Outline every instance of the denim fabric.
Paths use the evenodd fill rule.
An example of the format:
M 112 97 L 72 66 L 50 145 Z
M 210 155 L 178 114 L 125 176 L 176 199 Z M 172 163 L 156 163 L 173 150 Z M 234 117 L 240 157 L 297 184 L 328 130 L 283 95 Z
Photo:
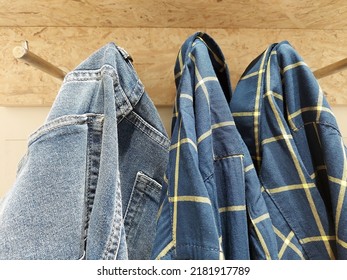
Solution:
M 162 179 L 168 159 L 169 141 L 158 114 L 137 76 L 127 53 L 112 42 L 97 51 L 66 76 L 63 84 L 44 125 L 31 135 L 28 146 L 28 152 L 20 164 L 17 177 L 14 185 L 2 203 L 0 211 L 0 259 L 149 259 L 155 234 L 155 217 L 158 210 Z
M 231 87 L 228 69 L 221 51 L 211 37 L 203 33 L 196 33 L 187 39 L 180 50 L 176 61 L 175 72 L 177 93 L 172 126 L 172 135 L 168 167 L 164 181 L 155 242 L 152 257 L 158 259 L 277 259 L 277 246 L 276 239 L 254 167 L 250 156 L 236 128 L 228 103 L 231 96 Z
M 249 149 L 263 188 L 263 194 L 267 204 L 277 238 L 280 259 L 347 259 L 347 169 L 346 150 L 334 116 L 315 77 L 299 55 L 287 41 L 274 44 L 249 65 L 236 88 L 230 104 L 237 127 Z

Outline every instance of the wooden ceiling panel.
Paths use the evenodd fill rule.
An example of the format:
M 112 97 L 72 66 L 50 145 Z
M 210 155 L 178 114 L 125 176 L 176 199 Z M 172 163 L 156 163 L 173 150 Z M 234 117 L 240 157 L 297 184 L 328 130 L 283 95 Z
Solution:
M 21 43 L 24 38 L 28 40 L 31 51 L 64 70 L 71 70 L 91 54 L 108 42 L 113 41 L 127 50 L 133 56 L 135 68 L 154 103 L 159 106 L 172 106 L 175 95 L 175 91 L 173 69 L 178 51 L 184 41 L 197 30 L 193 29 L 171 28 L 100 28 L 78 27 L 59 28 L 51 27 L 43 28 L 18 27 L 14 28 L 0 28 L 0 58 L 2 62 L 0 66 L 0 85 L 0 106 L 51 106 L 62 82 L 35 68 L 15 59 L 12 54 L 13 48 Z M 200 31 L 205 31 L 213 37 L 222 49 L 228 63 L 233 87 L 235 87 L 240 76 L 251 61 L 267 48 L 269 44 L 283 40 L 288 40 L 297 50 L 307 64 L 314 70 L 347 57 L 347 38 L 344 31 L 309 30 L 255 29 L 206 29 Z M 345 71 L 320 80 L 323 89 L 328 95 L 330 104 L 347 104 L 347 72 Z
M 19 0 L 15 1 L 1 0 L 0 26 L 11 26 L 34 27 L 44 26 L 53 27 L 135 27 L 150 27 L 201 28 L 260 28 L 271 29 L 275 28 L 284 29 L 347 29 L 347 5 L 345 0 L 322 0 L 318 1 L 306 0 L 247 0 L 197 0 L 193 1 L 179 0 L 150 1 L 134 0 L 106 0 L 102 1 L 82 0 L 52 0 L 48 1 L 36 0 Z

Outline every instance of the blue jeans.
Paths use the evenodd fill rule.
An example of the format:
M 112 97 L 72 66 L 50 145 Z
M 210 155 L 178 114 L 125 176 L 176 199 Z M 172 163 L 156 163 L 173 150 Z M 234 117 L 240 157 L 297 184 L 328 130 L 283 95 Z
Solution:
M 16 182 L 0 205 L 0 259 L 149 259 L 155 234 L 155 222 L 160 196 L 162 179 L 168 158 L 169 141 L 156 109 L 149 98 L 132 65 L 130 56 L 122 49 L 111 43 L 96 52 L 65 77 L 63 84 L 44 125 L 30 136 L 27 153 L 19 165 Z

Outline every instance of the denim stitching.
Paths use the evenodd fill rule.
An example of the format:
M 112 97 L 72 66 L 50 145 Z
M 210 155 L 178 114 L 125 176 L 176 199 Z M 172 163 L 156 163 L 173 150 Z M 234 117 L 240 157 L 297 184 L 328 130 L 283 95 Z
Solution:
M 62 127 L 66 126 L 79 125 L 83 125 L 88 122 L 88 117 L 100 117 L 103 115 L 99 114 L 85 114 L 81 115 L 67 115 L 50 121 L 39 128 L 33 133 L 29 136 L 29 145 L 30 145 L 36 141 L 41 137 L 49 132 Z
M 160 145 L 160 147 L 166 150 L 169 147 L 170 143 L 168 139 L 159 131 L 144 120 L 136 113 L 134 111 L 130 112 L 135 115 L 132 117 L 129 115 L 124 118 L 128 120 L 150 138 L 154 141 Z M 150 131 L 146 130 L 147 127 Z
M 117 179 L 116 195 L 117 196 L 118 194 L 119 198 L 120 199 L 116 199 L 115 210 L 113 216 L 111 233 L 104 252 L 103 255 L 103 259 L 111 259 L 113 252 L 115 259 L 116 257 L 119 249 L 121 238 L 121 227 L 124 223 L 121 211 L 118 210 L 121 209 L 121 195 L 120 191 L 119 180 Z M 111 251 L 114 250 L 114 252 Z M 118 175 L 119 177 L 119 172 Z
M 114 81 L 114 82 L 118 82 L 119 80 L 118 76 L 117 71 L 113 66 L 109 65 L 105 64 L 107 65 L 103 65 L 100 69 L 94 70 L 76 70 L 70 73 L 66 76 L 64 80 L 64 84 L 66 83 L 82 81 L 96 81 L 100 80 L 106 75 L 110 76 Z

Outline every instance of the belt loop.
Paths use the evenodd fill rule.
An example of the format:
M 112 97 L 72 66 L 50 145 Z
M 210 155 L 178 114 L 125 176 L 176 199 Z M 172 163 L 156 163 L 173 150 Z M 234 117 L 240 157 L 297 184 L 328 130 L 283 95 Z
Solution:
M 132 57 L 126 50 L 119 46 L 117 46 L 117 48 L 124 58 L 125 59 L 127 59 L 131 61 L 132 62 L 133 62 L 133 58 Z

